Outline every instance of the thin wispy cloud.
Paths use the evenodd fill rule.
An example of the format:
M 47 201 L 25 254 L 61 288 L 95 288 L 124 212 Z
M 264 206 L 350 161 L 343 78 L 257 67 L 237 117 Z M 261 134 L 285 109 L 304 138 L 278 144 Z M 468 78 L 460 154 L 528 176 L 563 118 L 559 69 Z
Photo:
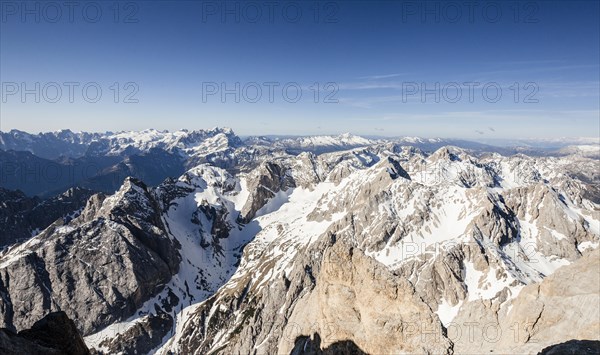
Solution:
M 545 97 L 554 98 L 577 97 L 598 97 L 600 93 L 600 81 L 579 81 L 575 82 L 542 82 L 538 83 L 540 90 L 539 97 L 541 98 Z
M 354 107 L 370 109 L 379 107 L 388 104 L 442 104 L 447 103 L 442 95 L 454 96 L 459 93 L 461 98 L 460 103 L 469 104 L 469 87 L 463 82 L 456 83 L 460 88 L 460 93 L 448 82 L 440 82 L 393 81 L 377 83 L 366 82 L 348 83 L 342 83 L 338 85 L 340 98 L 338 103 Z M 557 103 L 556 99 L 583 98 L 598 97 L 600 92 L 600 81 L 542 81 L 520 82 L 518 92 L 515 87 L 515 83 L 511 81 L 495 82 L 493 88 L 488 90 L 495 90 L 499 87 L 501 91 L 502 103 L 511 104 L 544 104 Z M 480 83 L 474 89 L 474 103 L 485 104 L 484 89 L 485 84 L 489 84 L 493 81 L 472 81 Z M 431 90 L 437 90 L 439 96 L 439 103 L 432 97 Z M 411 92 L 404 92 L 409 88 Z
M 376 75 L 366 76 L 360 77 L 357 79 L 368 80 L 378 80 L 383 79 L 394 78 L 407 75 L 407 73 L 392 73 L 394 74 Z
M 498 62 L 495 64 L 499 66 L 520 65 L 538 65 L 549 64 L 566 63 L 566 61 L 564 60 L 550 59 L 542 59 L 540 60 L 522 60 L 508 61 Z
M 340 83 L 338 86 L 340 90 L 379 90 L 384 89 L 399 90 L 403 88 L 402 83 L 400 82 L 387 82 L 383 83 L 361 82 L 357 82 L 355 83 Z
M 364 97 L 359 98 L 343 97 L 339 99 L 339 103 L 355 107 L 362 108 L 373 108 L 379 104 L 394 103 L 399 103 L 420 102 L 421 99 L 420 96 L 408 96 L 404 97 L 401 95 L 390 95 L 386 96 L 377 96 L 364 98 Z
M 466 91 L 468 87 L 466 83 L 480 83 L 474 88 L 480 90 L 484 84 L 491 83 L 496 83 L 504 90 L 513 89 L 514 81 L 506 79 L 500 80 L 495 80 L 473 79 L 465 76 L 465 79 L 456 81 L 444 80 L 417 80 L 395 81 L 382 82 L 378 83 L 374 82 L 347 82 L 338 84 L 339 90 L 381 90 L 385 89 L 396 90 L 400 90 L 404 89 L 409 85 L 416 84 L 420 86 L 424 84 L 427 89 L 432 88 L 438 83 L 442 89 L 445 86 L 451 86 L 457 84 Z M 529 82 L 536 84 L 541 88 L 548 89 L 567 89 L 580 91 L 597 90 L 600 88 L 600 81 L 555 81 L 551 82 L 543 81 L 523 81 L 519 84 L 524 85 Z
M 463 111 L 448 111 L 433 113 L 404 113 L 392 114 L 368 118 L 359 118 L 358 121 L 396 121 L 405 120 L 409 121 L 414 120 L 441 120 L 460 119 L 489 120 L 493 122 L 510 120 L 519 121 L 536 119 L 555 120 L 563 121 L 566 119 L 592 119 L 600 115 L 600 110 L 575 110 L 557 111 L 532 109 L 530 110 L 485 110 Z M 490 130 L 496 132 L 496 129 L 490 127 Z
M 600 65 L 594 64 L 584 65 L 569 65 L 547 66 L 530 66 L 518 68 L 508 69 L 493 70 L 489 71 L 484 71 L 472 74 L 471 75 L 479 77 L 486 78 L 485 80 L 498 80 L 498 76 L 515 75 L 529 75 L 533 73 L 540 73 L 561 72 L 574 70 L 587 69 L 600 68 Z M 495 76 L 495 78 L 487 79 L 487 75 L 488 76 Z

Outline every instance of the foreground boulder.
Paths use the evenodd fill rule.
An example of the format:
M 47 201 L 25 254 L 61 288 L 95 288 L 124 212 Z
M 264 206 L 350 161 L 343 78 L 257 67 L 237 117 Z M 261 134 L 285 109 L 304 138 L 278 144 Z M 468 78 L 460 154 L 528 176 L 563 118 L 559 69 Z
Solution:
M 600 354 L 600 341 L 584 340 L 571 340 L 566 342 L 550 346 L 542 350 L 538 355 L 589 355 Z
M 62 312 L 49 313 L 48 315 L 35 323 L 31 329 L 23 330 L 17 334 L 5 328 L 0 329 L 0 353 L 5 354 L 28 354 L 32 355 L 39 354 L 55 354 L 78 355 L 85 355 L 90 353 L 72 320 L 67 317 L 66 313 Z

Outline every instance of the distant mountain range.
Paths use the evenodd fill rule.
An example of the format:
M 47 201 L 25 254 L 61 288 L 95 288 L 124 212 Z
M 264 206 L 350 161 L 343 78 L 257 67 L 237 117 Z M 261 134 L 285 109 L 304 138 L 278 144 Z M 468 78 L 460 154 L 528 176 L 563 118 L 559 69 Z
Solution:
M 350 134 L 314 136 L 252 136 L 241 139 L 230 128 L 214 128 L 209 130 L 197 130 L 193 131 L 183 130 L 173 132 L 153 130 L 97 133 L 77 132 L 66 130 L 44 133 L 32 134 L 16 130 L 0 133 L 0 150 L 26 151 L 44 159 L 57 159 L 61 157 L 76 158 L 84 156 L 122 156 L 145 153 L 152 149 L 160 149 L 171 152 L 176 152 L 185 157 L 195 157 L 243 146 L 258 146 L 286 150 L 291 154 L 306 151 L 321 153 L 377 144 L 390 143 L 417 147 L 425 151 L 432 151 L 444 146 L 451 145 L 476 151 L 497 152 L 504 154 L 513 154 L 526 151 L 530 154 L 543 155 L 567 155 L 571 146 L 580 148 L 578 153 L 595 157 L 599 155 L 600 140 L 593 138 L 577 138 L 510 140 L 494 139 L 482 142 L 462 139 L 453 139 L 410 137 L 363 137 Z

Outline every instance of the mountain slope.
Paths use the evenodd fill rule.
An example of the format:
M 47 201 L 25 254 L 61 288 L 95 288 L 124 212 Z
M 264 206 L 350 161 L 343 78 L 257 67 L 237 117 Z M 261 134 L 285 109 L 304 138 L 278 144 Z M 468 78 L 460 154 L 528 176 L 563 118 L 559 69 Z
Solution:
M 144 184 L 129 178 L 115 195 L 107 198 L 101 195 L 94 195 L 79 216 L 65 225 L 54 224 L 32 239 L 5 252 L 0 257 L 0 320 L 4 328 L 19 330 L 30 327 L 34 321 L 53 311 L 64 310 L 69 317 L 75 320 L 79 330 L 85 334 L 110 324 L 115 321 L 132 314 L 149 297 L 162 289 L 163 285 L 177 272 L 179 264 L 178 244 L 169 237 L 160 218 L 156 199 L 148 192 Z
M 317 182 L 309 193 L 295 188 L 275 211 L 256 218 L 256 222 L 268 221 L 246 248 L 240 267 L 228 283 L 209 299 L 190 309 L 174 336 L 160 351 L 210 353 L 218 350 L 235 353 L 290 352 L 299 338 L 318 334 L 321 346 L 326 347 L 340 341 L 349 341 L 366 352 L 427 351 L 436 353 L 453 351 L 454 343 L 447 335 L 447 326 L 461 311 L 461 305 L 471 300 L 500 298 L 503 303 L 515 298 L 524 285 L 538 282 L 561 266 L 578 259 L 584 249 L 598 245 L 598 206 L 580 197 L 581 190 L 563 190 L 558 186 L 579 183 L 548 168 L 545 164 L 561 164 L 557 161 L 540 161 L 520 157 L 479 161 L 455 149 L 442 149 L 430 156 L 420 156 L 409 151 L 406 156 L 393 156 L 354 172 L 337 183 Z M 421 326 L 446 342 L 423 342 L 420 328 L 412 329 L 407 325 Z M 395 311 L 408 306 L 423 307 L 417 319 Z M 396 344 L 377 338 L 382 334 L 402 341 Z M 419 173 L 407 176 L 399 172 L 399 168 Z M 354 257 L 365 253 L 373 255 L 380 263 L 366 257 Z M 310 226 L 313 221 L 320 224 L 315 235 Z M 335 177 L 332 170 L 323 169 L 324 176 Z M 398 280 L 406 280 L 403 286 L 391 286 Z M 399 291 L 407 295 L 398 303 Z M 411 291 L 418 298 L 409 302 Z M 324 156 L 316 165 L 332 158 Z M 402 320 L 396 327 L 390 322 Z M 354 271 L 343 277 L 345 270 Z M 360 279 L 362 272 L 370 276 Z M 419 170 L 419 165 L 430 166 Z M 303 197 L 312 194 L 308 201 Z

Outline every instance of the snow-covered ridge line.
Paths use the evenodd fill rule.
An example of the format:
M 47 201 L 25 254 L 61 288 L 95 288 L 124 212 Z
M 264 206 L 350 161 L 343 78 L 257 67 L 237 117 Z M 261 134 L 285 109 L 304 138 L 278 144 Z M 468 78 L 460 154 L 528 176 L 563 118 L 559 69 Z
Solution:
M 498 152 L 504 155 L 509 155 L 524 151 L 541 155 L 582 155 L 596 158 L 598 154 L 594 147 L 600 147 L 600 143 L 583 138 L 568 141 L 556 140 L 557 146 L 552 150 L 537 148 L 535 144 L 528 148 L 513 146 L 495 146 L 462 139 L 428 138 L 410 136 L 400 137 L 379 137 L 369 138 L 349 133 L 334 135 L 282 136 L 251 136 L 240 139 L 231 128 L 216 127 L 211 129 L 191 130 L 183 129 L 174 131 L 150 129 L 135 131 L 105 132 L 101 133 L 75 132 L 67 130 L 33 134 L 16 130 L 0 133 L 0 150 L 28 151 L 41 157 L 54 159 L 60 156 L 75 157 L 86 155 L 104 156 L 125 155 L 147 152 L 152 149 L 160 149 L 181 154 L 185 157 L 196 159 L 212 154 L 229 150 L 262 148 L 286 151 L 293 154 L 304 152 L 322 153 L 383 144 L 392 144 L 414 146 L 427 151 L 433 151 L 445 145 L 454 145 L 481 152 Z M 567 147 L 567 142 L 583 142 L 573 147 Z

